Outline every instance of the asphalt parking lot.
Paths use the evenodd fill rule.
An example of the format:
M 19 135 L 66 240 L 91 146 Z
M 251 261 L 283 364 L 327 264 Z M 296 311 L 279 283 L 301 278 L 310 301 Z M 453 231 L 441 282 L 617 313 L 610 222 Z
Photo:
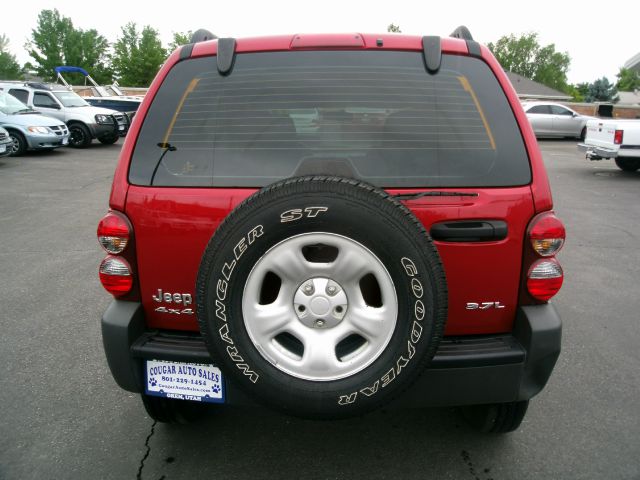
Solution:
M 103 257 L 94 233 L 98 221 L 105 212 L 120 144 L 0 159 L 0 474 L 0 479 L 132 478 L 159 479 L 198 478 L 249 479 L 274 478 L 335 479 L 365 478 L 476 479 L 640 479 L 640 261 L 640 173 L 623 173 L 611 161 L 587 162 L 570 141 L 541 141 L 558 214 L 566 223 L 568 240 L 560 259 L 565 271 L 565 287 L 554 301 L 564 320 L 563 352 L 548 386 L 532 403 L 521 429 L 508 436 L 486 436 L 471 431 L 452 409 L 381 411 L 365 417 L 335 422 L 313 422 L 285 417 L 265 410 L 214 409 L 199 424 L 183 426 L 155 424 L 146 416 L 138 396 L 120 390 L 111 379 L 102 350 L 99 319 L 110 300 L 98 282 L 97 265 Z

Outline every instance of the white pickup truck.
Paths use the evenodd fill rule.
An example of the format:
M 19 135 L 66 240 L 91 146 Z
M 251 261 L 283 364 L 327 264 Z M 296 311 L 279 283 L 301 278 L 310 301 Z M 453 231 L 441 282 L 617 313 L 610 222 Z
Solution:
M 578 150 L 586 152 L 586 158 L 590 160 L 600 160 L 613 158 L 620 169 L 631 172 L 640 169 L 640 120 L 596 119 L 588 121 L 586 135 L 583 143 L 578 144 Z

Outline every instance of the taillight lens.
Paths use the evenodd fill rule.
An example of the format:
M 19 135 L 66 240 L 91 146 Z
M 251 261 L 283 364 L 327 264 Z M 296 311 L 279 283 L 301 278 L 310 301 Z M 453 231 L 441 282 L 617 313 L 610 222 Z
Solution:
M 566 236 L 565 227 L 551 210 L 538 215 L 530 222 L 527 232 L 528 241 L 532 249 L 525 249 L 523 274 L 527 275 L 522 279 L 526 284 L 526 289 L 528 293 L 521 297 L 522 302 L 545 302 L 558 293 L 563 283 L 563 271 L 555 256 L 563 246 Z
M 131 267 L 125 259 L 117 257 L 107 256 L 102 262 L 99 269 L 99 276 L 102 284 L 108 292 L 115 296 L 121 296 L 130 292 L 133 285 L 133 279 Z
M 566 234 L 564 226 L 560 220 L 552 213 L 546 213 L 537 217 L 533 221 L 529 229 L 529 237 L 534 251 L 539 255 L 543 257 L 549 257 L 555 255 L 563 246 Z
M 614 144 L 621 145 L 623 141 L 623 130 L 615 130 L 614 137 Z
M 111 254 L 119 254 L 123 252 L 129 243 L 130 235 L 130 227 L 128 222 L 122 215 L 115 212 L 110 212 L 99 222 L 97 233 L 99 242 L 106 251 Z
M 527 287 L 531 295 L 538 300 L 547 301 L 556 294 L 557 294 L 561 287 L 563 282 L 563 272 L 559 263 L 554 259 L 539 260 L 533 264 L 529 271 L 527 281 Z

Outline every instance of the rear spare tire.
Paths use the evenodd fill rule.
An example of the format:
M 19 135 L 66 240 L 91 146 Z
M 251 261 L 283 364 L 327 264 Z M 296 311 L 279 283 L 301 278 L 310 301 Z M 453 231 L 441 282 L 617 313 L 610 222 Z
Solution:
M 443 333 L 447 303 L 446 281 L 439 256 L 424 228 L 408 209 L 380 189 L 354 180 L 332 177 L 302 177 L 278 182 L 255 193 L 233 211 L 218 228 L 204 252 L 197 280 L 197 300 L 199 325 L 213 359 L 230 379 L 256 399 L 285 412 L 306 417 L 336 417 L 363 413 L 384 404 L 405 390 L 427 366 Z

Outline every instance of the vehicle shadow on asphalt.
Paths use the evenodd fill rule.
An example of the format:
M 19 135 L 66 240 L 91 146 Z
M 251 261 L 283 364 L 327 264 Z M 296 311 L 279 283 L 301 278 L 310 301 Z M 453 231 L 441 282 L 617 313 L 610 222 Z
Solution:
M 362 417 L 335 421 L 312 421 L 293 418 L 262 409 L 225 408 L 219 411 L 208 412 L 199 423 L 191 425 L 170 425 L 156 424 L 153 437 L 149 442 L 149 455 L 145 462 L 143 478 L 180 477 L 195 464 L 198 472 L 206 472 L 207 476 L 225 478 L 233 471 L 233 478 L 244 478 L 243 472 L 251 478 L 475 478 L 486 480 L 492 478 L 493 451 L 498 459 L 504 445 L 509 443 L 509 436 L 484 435 L 470 429 L 453 408 L 400 410 L 382 410 Z

